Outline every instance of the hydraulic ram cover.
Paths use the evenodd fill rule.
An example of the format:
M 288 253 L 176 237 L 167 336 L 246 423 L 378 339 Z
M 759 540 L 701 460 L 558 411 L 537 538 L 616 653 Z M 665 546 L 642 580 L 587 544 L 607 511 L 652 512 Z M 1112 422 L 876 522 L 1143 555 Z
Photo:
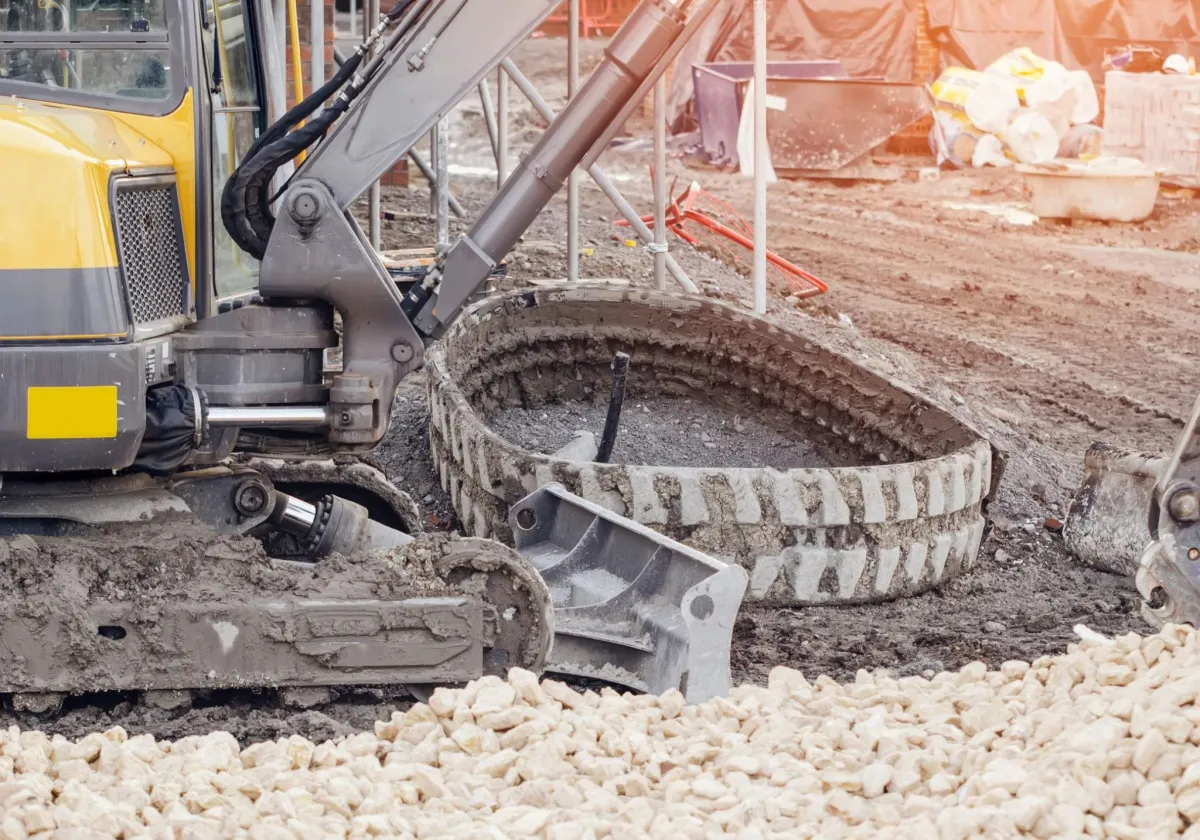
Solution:
M 573 494 L 557 483 L 544 486 L 512 507 L 509 517 L 518 551 L 538 570 L 550 590 L 555 613 L 555 633 L 546 671 L 605 680 L 655 694 L 677 687 L 691 704 L 729 693 L 731 687 L 730 654 L 733 628 L 749 578 L 743 568 L 710 557 Z

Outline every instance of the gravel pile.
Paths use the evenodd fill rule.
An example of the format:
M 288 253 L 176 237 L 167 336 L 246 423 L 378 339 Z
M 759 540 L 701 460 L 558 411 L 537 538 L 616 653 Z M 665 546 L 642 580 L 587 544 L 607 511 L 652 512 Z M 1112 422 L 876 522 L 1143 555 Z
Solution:
M 488 677 L 460 690 L 438 690 L 429 701 L 377 724 L 374 731 L 317 746 L 297 736 L 243 748 L 226 732 L 162 743 L 114 729 L 73 742 L 12 728 L 0 736 L 0 837 L 283 838 L 380 837 L 455 838 L 740 838 L 876 837 L 965 838 L 981 833 L 992 836 L 1156 838 L 1200 836 L 1200 759 L 1200 647 L 1193 629 L 1169 627 L 1157 636 L 1107 639 L 1080 627 L 1081 642 L 1063 656 L 1005 664 L 996 672 L 979 663 L 928 678 L 862 673 L 844 686 L 824 677 L 810 683 L 797 671 L 777 666 L 766 687 L 743 686 L 728 698 L 689 708 L 676 691 L 659 697 L 584 693 L 515 669 L 507 682 Z
M 786 433 L 757 419 L 755 411 L 743 408 L 741 414 L 719 403 L 674 396 L 655 396 L 651 398 L 626 398 L 611 462 L 616 463 L 708 468 L 712 467 L 797 469 L 832 466 L 831 462 L 818 451 L 814 443 L 794 432 Z M 598 442 L 602 436 L 608 408 L 607 399 L 599 404 L 569 399 L 532 408 L 508 407 L 490 414 L 487 421 L 491 429 L 520 447 L 551 455 L 571 441 L 579 431 L 591 431 Z

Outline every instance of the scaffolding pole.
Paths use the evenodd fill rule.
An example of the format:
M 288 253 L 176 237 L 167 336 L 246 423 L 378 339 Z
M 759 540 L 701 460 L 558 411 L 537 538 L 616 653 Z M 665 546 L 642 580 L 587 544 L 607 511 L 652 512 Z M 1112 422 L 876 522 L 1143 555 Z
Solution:
M 668 251 L 665 220 L 667 197 L 666 174 L 666 135 L 665 112 L 666 86 L 665 79 L 661 75 L 655 84 L 653 106 L 654 130 L 654 253 L 654 280 L 656 289 L 663 291 L 666 287 L 666 275 Z
M 277 41 L 276 48 L 280 57 L 282 73 L 280 80 L 283 87 L 283 97 L 284 109 L 274 116 L 277 120 L 286 110 L 287 61 L 288 47 L 287 10 L 287 0 L 275 0 L 274 7 L 274 34 Z
M 587 171 L 597 185 L 612 202 L 644 243 L 651 244 L 654 240 L 653 232 L 641 219 L 637 212 L 622 195 L 598 164 L 593 163 Z M 529 80 L 509 57 L 502 61 L 501 66 L 525 97 L 548 123 L 552 121 L 556 115 Z M 669 253 L 666 256 L 666 269 L 685 291 L 693 293 L 698 292 L 697 287 Z
M 478 92 L 493 155 L 499 170 L 499 154 L 497 118 L 486 76 L 478 85 Z
M 311 0 L 310 7 L 311 57 L 311 79 L 313 92 L 325 84 L 325 49 L 324 4 L 323 0 Z
M 435 180 L 432 185 L 435 198 L 436 240 L 437 253 L 442 254 L 449 246 L 449 190 L 448 159 L 448 120 L 443 116 L 438 122 L 435 129 L 436 160 L 435 169 Z
M 504 68 L 500 66 L 497 70 L 497 182 L 497 191 L 501 188 L 508 175 L 509 106 L 509 88 L 508 77 Z
M 579 189 L 579 169 L 575 166 L 568 177 L 568 229 L 567 233 L 568 281 L 573 283 L 579 280 L 579 260 L 580 256 L 579 233 L 580 200 Z M 579 58 L 580 0 L 568 0 L 568 102 L 576 96 L 579 83 Z
M 409 149 L 408 158 L 415 164 L 422 175 L 430 185 L 431 191 L 436 180 L 436 176 L 433 170 L 416 149 Z M 447 199 L 450 211 L 459 219 L 465 218 L 465 211 L 463 207 L 453 194 L 447 190 Z
M 754 310 L 759 315 L 765 314 L 767 306 L 766 286 L 767 248 L 767 163 L 768 155 L 766 123 L 767 80 L 766 63 L 767 44 L 766 31 L 767 22 L 766 9 L 766 0 L 754 0 L 754 156 L 753 170 L 754 192 L 754 243 L 753 264 Z

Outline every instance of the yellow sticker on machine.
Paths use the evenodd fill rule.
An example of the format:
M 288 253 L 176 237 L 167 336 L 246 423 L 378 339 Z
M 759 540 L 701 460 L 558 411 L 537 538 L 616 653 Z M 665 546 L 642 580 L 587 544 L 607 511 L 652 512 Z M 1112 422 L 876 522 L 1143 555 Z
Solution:
M 34 440 L 65 439 L 111 439 L 118 435 L 118 388 L 113 385 L 98 386 L 46 387 L 28 387 L 27 392 L 27 439 Z

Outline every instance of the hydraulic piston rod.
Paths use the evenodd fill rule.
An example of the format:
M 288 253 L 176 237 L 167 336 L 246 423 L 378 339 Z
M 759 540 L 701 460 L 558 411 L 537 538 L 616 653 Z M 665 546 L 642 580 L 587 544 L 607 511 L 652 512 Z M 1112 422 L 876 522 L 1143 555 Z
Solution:
M 625 105 L 684 29 L 685 19 L 679 7 L 668 0 L 643 0 L 610 42 L 600 65 L 513 173 L 471 229 L 451 249 L 441 266 L 411 292 L 404 304 L 418 329 L 427 336 L 438 336 L 513 247 Z

